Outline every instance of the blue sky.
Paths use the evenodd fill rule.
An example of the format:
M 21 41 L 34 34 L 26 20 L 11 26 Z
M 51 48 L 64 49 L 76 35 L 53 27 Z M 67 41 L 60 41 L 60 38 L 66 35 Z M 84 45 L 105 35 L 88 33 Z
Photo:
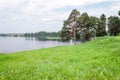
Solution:
M 46 31 L 50 32 L 57 31 L 61 30 L 61 29 L 63 25 L 63 21 L 68 18 L 68 17 L 70 13 L 73 9 L 76 9 L 80 11 L 80 13 L 86 12 L 91 16 L 95 16 L 99 17 L 102 13 L 106 14 L 108 18 L 111 15 L 119 16 L 117 14 L 118 10 L 120 10 L 120 0 L 0 0 L 0 33 L 20 33 L 31 32 Z

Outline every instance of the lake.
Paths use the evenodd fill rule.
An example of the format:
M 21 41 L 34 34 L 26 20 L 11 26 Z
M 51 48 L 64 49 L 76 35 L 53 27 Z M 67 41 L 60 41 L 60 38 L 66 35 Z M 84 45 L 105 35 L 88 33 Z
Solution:
M 22 51 L 33 50 L 44 48 L 52 47 L 59 46 L 68 45 L 71 43 L 67 42 L 54 41 L 50 40 L 52 41 L 49 40 L 46 40 L 42 41 L 34 38 L 26 37 L 28 38 L 24 37 L 0 37 L 0 53 L 5 53 L 6 54 L 16 52 Z

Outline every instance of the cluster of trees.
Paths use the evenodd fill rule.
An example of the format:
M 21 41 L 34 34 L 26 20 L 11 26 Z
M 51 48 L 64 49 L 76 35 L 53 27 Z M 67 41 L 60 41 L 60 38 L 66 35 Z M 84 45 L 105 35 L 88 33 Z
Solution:
M 39 31 L 41 32 L 31 33 L 13 33 L 3 34 L 5 33 L 1 34 L 0 35 L 0 36 L 7 37 L 31 37 L 32 38 L 33 37 L 39 40 L 48 40 L 48 39 L 52 40 L 56 40 L 60 39 L 60 32 L 51 32 Z
M 7 34 L 3 33 L 1 34 L 0 35 L 0 36 L 7 37 L 24 37 L 24 34 L 22 33 L 5 33 Z
M 47 39 L 47 37 L 60 37 L 60 33 L 58 32 L 51 32 L 39 31 L 41 32 L 31 33 L 26 33 L 25 32 L 24 37 L 33 37 L 41 39 Z
M 108 18 L 107 19 L 105 14 L 101 14 L 101 16 L 99 18 L 94 16 L 90 16 L 85 12 L 81 14 L 80 13 L 80 12 L 75 9 L 73 10 L 72 11 L 67 20 L 65 20 L 62 28 L 61 32 L 60 32 L 62 40 L 65 41 L 72 39 L 74 37 L 73 35 L 74 31 L 73 33 L 73 27 L 75 27 L 75 30 L 76 40 L 80 40 L 85 41 L 92 39 L 96 37 L 105 36 L 107 35 L 114 36 L 120 33 L 120 18 L 117 16 L 111 16 Z M 120 11 L 118 11 L 119 17 L 120 15 Z M 75 19 L 74 21 L 72 20 Z

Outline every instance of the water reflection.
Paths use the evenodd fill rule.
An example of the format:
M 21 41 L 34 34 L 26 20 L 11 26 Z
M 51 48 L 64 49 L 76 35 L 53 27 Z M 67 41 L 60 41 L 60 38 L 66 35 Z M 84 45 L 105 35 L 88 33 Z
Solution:
M 69 45 L 69 42 L 63 42 L 55 40 L 56 41 L 50 40 L 42 40 L 38 38 L 28 37 L 0 37 L 0 53 L 8 53 L 21 51 L 32 50 L 43 48 L 45 48 L 57 46 Z
M 35 40 L 35 38 L 33 37 L 25 37 L 25 40 Z
M 25 40 L 28 40 L 35 41 L 33 40 L 38 41 L 62 41 L 59 39 L 49 39 L 45 38 L 33 37 L 25 37 Z

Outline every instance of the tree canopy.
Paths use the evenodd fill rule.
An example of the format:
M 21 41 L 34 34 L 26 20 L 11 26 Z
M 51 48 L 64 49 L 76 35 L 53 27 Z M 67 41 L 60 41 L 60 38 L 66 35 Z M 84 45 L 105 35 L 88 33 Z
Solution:
M 118 14 L 120 17 L 120 11 L 119 9 Z
M 73 17 L 77 17 L 75 18 L 76 20 L 76 34 L 77 40 L 86 41 L 92 39 L 96 37 L 105 36 L 107 35 L 106 29 L 106 25 L 108 26 L 108 30 L 109 34 L 114 36 L 115 35 L 119 34 L 120 32 L 120 21 L 119 17 L 115 16 L 110 16 L 108 19 L 108 24 L 106 24 L 106 16 L 105 14 L 101 14 L 101 16 L 99 18 L 95 16 L 89 16 L 87 12 L 85 12 L 81 14 L 80 13 L 80 12 L 75 9 L 73 9 L 68 18 L 68 19 L 63 22 L 63 26 L 61 31 L 60 34 L 61 32 L 61 37 L 63 41 L 69 40 L 72 39 L 73 35 L 72 32 L 73 34 L 71 26 L 71 19 L 72 21 Z M 119 16 L 120 15 L 120 11 L 118 11 Z

